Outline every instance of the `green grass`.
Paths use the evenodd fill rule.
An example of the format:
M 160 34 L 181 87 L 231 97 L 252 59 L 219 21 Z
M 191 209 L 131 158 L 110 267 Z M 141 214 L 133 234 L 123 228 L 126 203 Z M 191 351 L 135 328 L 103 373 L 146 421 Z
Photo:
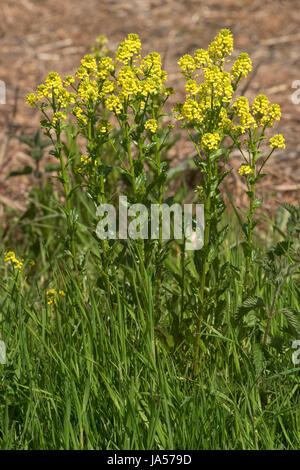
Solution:
M 235 287 L 226 293 L 227 304 L 220 314 L 221 320 L 216 326 L 209 318 L 203 323 L 200 375 L 194 379 L 191 375 L 191 353 L 186 339 L 174 346 L 167 328 L 175 314 L 180 293 L 170 269 L 165 272 L 164 288 L 158 298 L 154 270 L 144 268 L 141 258 L 132 253 L 126 264 L 112 274 L 106 289 L 101 289 L 101 280 L 97 279 L 97 262 L 92 255 L 86 272 L 79 283 L 77 278 L 61 259 L 44 266 L 40 258 L 26 281 L 19 282 L 8 268 L 3 269 L 0 287 L 1 335 L 7 346 L 7 365 L 1 365 L 0 444 L 1 449 L 297 449 L 300 445 L 299 367 L 294 366 L 291 359 L 291 341 L 287 335 L 279 351 L 268 345 L 266 357 L 259 361 L 249 339 L 245 348 L 230 320 L 241 297 L 241 283 L 236 282 Z M 278 308 L 288 305 L 299 311 L 299 288 L 293 278 L 288 278 L 278 298 Z M 51 278 L 52 285 L 65 289 L 66 297 L 60 297 L 53 309 L 46 303 L 45 290 Z M 193 273 L 187 275 L 185 299 L 187 303 L 184 316 L 189 319 L 193 311 Z M 227 249 L 219 256 L 241 266 L 243 261 L 239 249 Z M 274 337 L 284 329 L 285 321 L 280 313 L 271 324 L 271 333 Z M 178 264 L 178 257 L 171 251 L 169 264 Z M 272 289 L 269 285 L 265 298 L 271 297 Z M 239 232 L 236 227 L 232 237 Z

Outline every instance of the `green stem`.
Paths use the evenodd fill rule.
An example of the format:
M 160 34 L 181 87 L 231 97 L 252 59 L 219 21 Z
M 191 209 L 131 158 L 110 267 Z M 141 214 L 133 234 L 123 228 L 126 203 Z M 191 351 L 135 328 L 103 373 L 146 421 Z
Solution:
M 247 290 L 249 278 L 251 263 L 253 244 L 252 238 L 253 226 L 254 204 L 255 198 L 255 181 L 253 181 L 250 186 L 250 204 L 248 220 L 247 235 L 247 244 L 246 263 L 244 280 L 243 291 L 243 299 L 244 301 L 247 295 Z
M 70 196 L 69 181 L 64 160 L 62 151 L 61 146 L 61 133 L 60 129 L 56 129 L 57 147 L 60 162 L 61 166 L 63 185 L 65 194 L 66 202 L 66 210 L 68 230 L 70 235 L 70 241 L 71 250 L 73 261 L 73 266 L 76 273 L 78 273 L 78 267 L 76 257 L 74 234 L 73 226 L 71 218 L 71 203 Z
M 207 196 L 204 209 L 205 220 L 204 243 L 203 248 L 204 252 L 204 256 L 201 273 L 201 278 L 199 291 L 198 296 L 198 315 L 196 329 L 196 334 L 194 347 L 193 362 L 193 373 L 194 377 L 198 376 L 199 372 L 199 359 L 200 337 L 200 333 L 201 325 L 203 317 L 204 301 L 204 296 L 206 281 L 207 259 L 208 249 L 210 242 L 211 216 L 211 209 L 212 203 L 210 185 L 211 187 L 210 169 L 210 165 L 209 168 L 208 180 L 207 189 Z

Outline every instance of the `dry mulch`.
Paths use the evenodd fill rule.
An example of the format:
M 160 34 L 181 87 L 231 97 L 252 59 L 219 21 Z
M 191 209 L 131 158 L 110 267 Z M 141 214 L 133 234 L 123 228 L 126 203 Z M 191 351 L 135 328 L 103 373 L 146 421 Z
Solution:
M 291 96 L 293 92 L 292 83 L 299 78 L 300 10 L 294 0 L 215 0 L 186 0 L 182 2 L 174 0 L 65 0 L 60 2 L 56 0 L 17 0 L 1 4 L 0 41 L 0 79 L 7 84 L 7 104 L 0 107 L 0 217 L 5 205 L 15 208 L 25 207 L 26 194 L 32 182 L 30 175 L 6 179 L 7 172 L 23 167 L 27 160 L 24 146 L 15 137 L 34 132 L 39 126 L 39 115 L 24 103 L 26 95 L 42 82 L 49 71 L 54 70 L 64 75 L 75 71 L 83 55 L 89 52 L 99 34 L 108 36 L 110 49 L 114 50 L 125 35 L 133 31 L 140 35 L 145 53 L 155 50 L 161 53 L 169 78 L 169 84 L 176 87 L 177 93 L 176 100 L 180 101 L 183 96 L 183 80 L 178 70 L 177 61 L 180 56 L 201 47 L 205 48 L 221 28 L 229 27 L 235 36 L 235 52 L 247 51 L 255 64 L 251 80 L 245 83 L 245 93 L 250 98 L 259 93 L 265 93 L 282 107 L 283 117 L 276 131 L 285 134 L 288 148 L 277 153 L 267 168 L 269 175 L 260 188 L 265 197 L 264 208 L 274 211 L 274 203 L 285 201 L 294 203 L 299 199 L 300 179 L 299 152 L 300 106 L 292 103 Z M 190 157 L 193 153 L 189 144 L 184 138 L 174 147 L 172 155 L 174 163 Z M 243 181 L 236 173 L 231 175 L 230 186 L 237 196 L 243 199 Z M 232 166 L 238 166 L 240 159 L 236 156 L 232 156 Z

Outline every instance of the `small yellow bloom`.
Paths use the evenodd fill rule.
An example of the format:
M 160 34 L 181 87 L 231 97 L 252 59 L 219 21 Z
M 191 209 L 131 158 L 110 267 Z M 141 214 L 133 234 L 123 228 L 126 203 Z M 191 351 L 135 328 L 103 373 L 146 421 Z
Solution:
M 15 252 L 11 251 L 7 251 L 5 254 L 4 258 L 4 262 L 7 263 L 11 262 L 14 268 L 20 271 L 23 269 L 24 259 L 20 260 L 16 258 Z
M 187 54 L 186 54 L 180 58 L 178 62 L 178 64 L 180 67 L 182 72 L 185 76 L 190 77 L 195 70 L 196 68 L 196 64 L 194 59 L 191 55 Z
M 248 73 L 252 70 L 252 62 L 247 53 L 240 53 L 238 57 L 233 64 L 231 71 L 231 75 L 232 74 L 234 78 L 245 77 L 247 77 Z
M 52 120 L 53 124 L 55 124 L 59 121 L 61 120 L 65 120 L 67 117 L 68 116 L 64 113 L 60 112 L 57 112 L 53 114 Z
M 241 176 L 246 176 L 252 174 L 253 174 L 253 172 L 252 168 L 248 165 L 241 165 L 241 166 L 238 171 Z
M 92 160 L 92 158 L 86 155 L 82 155 L 80 160 L 82 164 L 83 163 L 85 165 L 89 164 Z
M 283 150 L 286 146 L 285 143 L 285 139 L 282 134 L 277 134 L 270 138 L 269 143 L 270 141 L 270 147 L 273 149 L 279 148 L 283 148 Z
M 122 110 L 122 104 L 119 98 L 115 95 L 110 95 L 105 101 L 105 108 L 110 111 L 114 111 L 116 114 L 120 114 Z
M 112 129 L 112 125 L 108 120 L 102 119 L 101 119 L 98 124 L 98 128 L 102 134 L 105 134 L 111 131 Z
M 55 304 L 57 300 L 57 296 L 59 295 L 63 297 L 65 297 L 65 292 L 62 290 L 60 290 L 58 291 L 54 289 L 49 289 L 51 290 L 47 290 L 46 293 L 47 304 L 49 305 L 53 305 Z
M 63 84 L 65 85 L 63 86 L 68 86 L 75 82 L 75 77 L 74 77 L 71 75 L 67 75 L 64 79 Z
M 220 135 L 217 133 L 208 133 L 204 134 L 201 140 L 201 148 L 204 150 L 216 150 L 219 148 L 220 140 Z
M 136 61 L 135 60 L 139 57 L 141 49 L 141 42 L 138 35 L 136 34 L 128 34 L 128 38 L 121 42 L 116 53 L 116 59 L 120 62 L 121 62 L 125 65 L 126 65 L 132 60 Z
M 152 133 L 155 133 L 157 129 L 157 121 L 154 119 L 148 119 L 150 120 L 146 121 L 145 125 L 145 129 L 150 129 L 148 130 Z
M 35 106 L 38 99 L 34 93 L 31 93 L 26 96 L 26 103 L 28 104 L 32 107 L 34 107 Z

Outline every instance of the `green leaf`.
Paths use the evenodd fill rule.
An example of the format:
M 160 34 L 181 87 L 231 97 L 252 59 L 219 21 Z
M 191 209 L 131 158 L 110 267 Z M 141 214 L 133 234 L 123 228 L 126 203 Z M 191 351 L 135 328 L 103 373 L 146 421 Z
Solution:
M 22 175 L 31 174 L 33 170 L 31 166 L 27 165 L 22 169 L 20 170 L 11 171 L 8 175 L 8 177 L 13 177 Z
M 300 335 L 300 312 L 298 312 L 294 309 L 288 308 L 284 308 L 278 311 L 283 314 L 285 317 L 289 325 L 295 330 L 298 335 Z

